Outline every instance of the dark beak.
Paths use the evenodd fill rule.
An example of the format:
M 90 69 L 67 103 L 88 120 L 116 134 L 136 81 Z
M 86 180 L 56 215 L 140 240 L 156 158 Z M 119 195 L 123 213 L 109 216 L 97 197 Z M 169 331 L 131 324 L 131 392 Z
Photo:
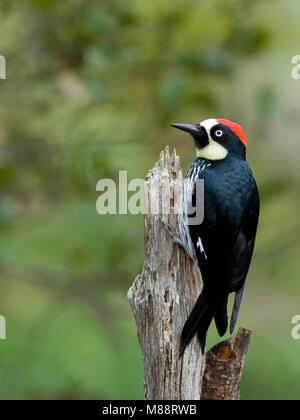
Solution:
M 191 134 L 195 136 L 195 135 L 199 135 L 199 125 L 186 124 L 178 123 L 171 123 L 173 124 L 169 124 L 173 127 L 182 130 Z

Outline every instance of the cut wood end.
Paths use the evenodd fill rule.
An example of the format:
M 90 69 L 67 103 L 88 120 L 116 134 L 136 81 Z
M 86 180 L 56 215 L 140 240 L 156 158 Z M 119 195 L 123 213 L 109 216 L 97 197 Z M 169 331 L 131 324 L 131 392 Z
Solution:
M 242 357 L 247 351 L 249 345 L 252 332 L 251 330 L 240 327 L 236 336 L 231 337 L 223 341 L 218 343 L 211 348 L 207 353 L 214 358 L 218 360 L 223 362 L 228 361 L 234 357 Z
M 234 354 L 233 349 L 231 344 L 228 339 L 228 341 L 224 341 L 216 345 L 211 349 L 212 355 L 216 357 L 218 360 L 223 361 L 228 361 L 232 358 Z
M 244 364 L 252 332 L 248 329 L 240 328 L 236 336 L 228 338 L 212 347 L 206 354 L 206 366 L 202 385 L 201 400 L 240 400 L 240 383 L 242 375 L 242 371 Z

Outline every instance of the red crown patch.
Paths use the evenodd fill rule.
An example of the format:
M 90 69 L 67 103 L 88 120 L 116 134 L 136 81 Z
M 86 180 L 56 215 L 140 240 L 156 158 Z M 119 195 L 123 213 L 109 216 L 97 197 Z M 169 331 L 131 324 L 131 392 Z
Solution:
M 240 125 L 229 120 L 223 119 L 216 119 L 217 122 L 226 126 L 230 128 L 234 134 L 236 134 L 241 142 L 246 146 L 247 144 L 247 140 L 244 132 L 241 126 Z

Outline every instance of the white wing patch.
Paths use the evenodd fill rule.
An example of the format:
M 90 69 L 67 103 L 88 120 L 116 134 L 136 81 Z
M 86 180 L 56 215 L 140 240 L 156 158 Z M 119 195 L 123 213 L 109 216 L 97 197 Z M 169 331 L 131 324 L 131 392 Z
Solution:
M 196 245 L 197 247 L 198 248 L 199 248 L 201 253 L 205 253 L 204 254 L 205 259 L 207 259 L 207 256 L 204 249 L 202 241 L 200 237 L 198 237 L 198 241 Z
M 183 187 L 182 200 L 182 210 L 178 217 L 180 237 L 184 243 L 188 253 L 195 263 L 198 268 L 198 262 L 196 256 L 196 248 L 194 243 L 192 242 L 189 229 L 188 220 L 188 204 L 191 202 L 196 180 L 200 178 L 200 173 L 205 169 L 211 165 L 211 163 L 205 160 L 201 161 L 195 161 L 193 165 L 191 166 L 185 179 Z M 206 260 L 207 258 L 202 242 L 200 238 L 198 238 L 198 243 L 195 245 L 200 246 L 201 253 L 204 253 Z

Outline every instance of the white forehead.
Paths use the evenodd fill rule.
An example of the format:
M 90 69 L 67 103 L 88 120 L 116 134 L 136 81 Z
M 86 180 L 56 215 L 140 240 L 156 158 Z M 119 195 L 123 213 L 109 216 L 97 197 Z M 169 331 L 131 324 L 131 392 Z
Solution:
M 206 129 L 207 134 L 209 135 L 211 128 L 217 124 L 218 124 L 217 120 L 215 119 L 207 119 L 203 121 L 199 124 L 202 126 Z

